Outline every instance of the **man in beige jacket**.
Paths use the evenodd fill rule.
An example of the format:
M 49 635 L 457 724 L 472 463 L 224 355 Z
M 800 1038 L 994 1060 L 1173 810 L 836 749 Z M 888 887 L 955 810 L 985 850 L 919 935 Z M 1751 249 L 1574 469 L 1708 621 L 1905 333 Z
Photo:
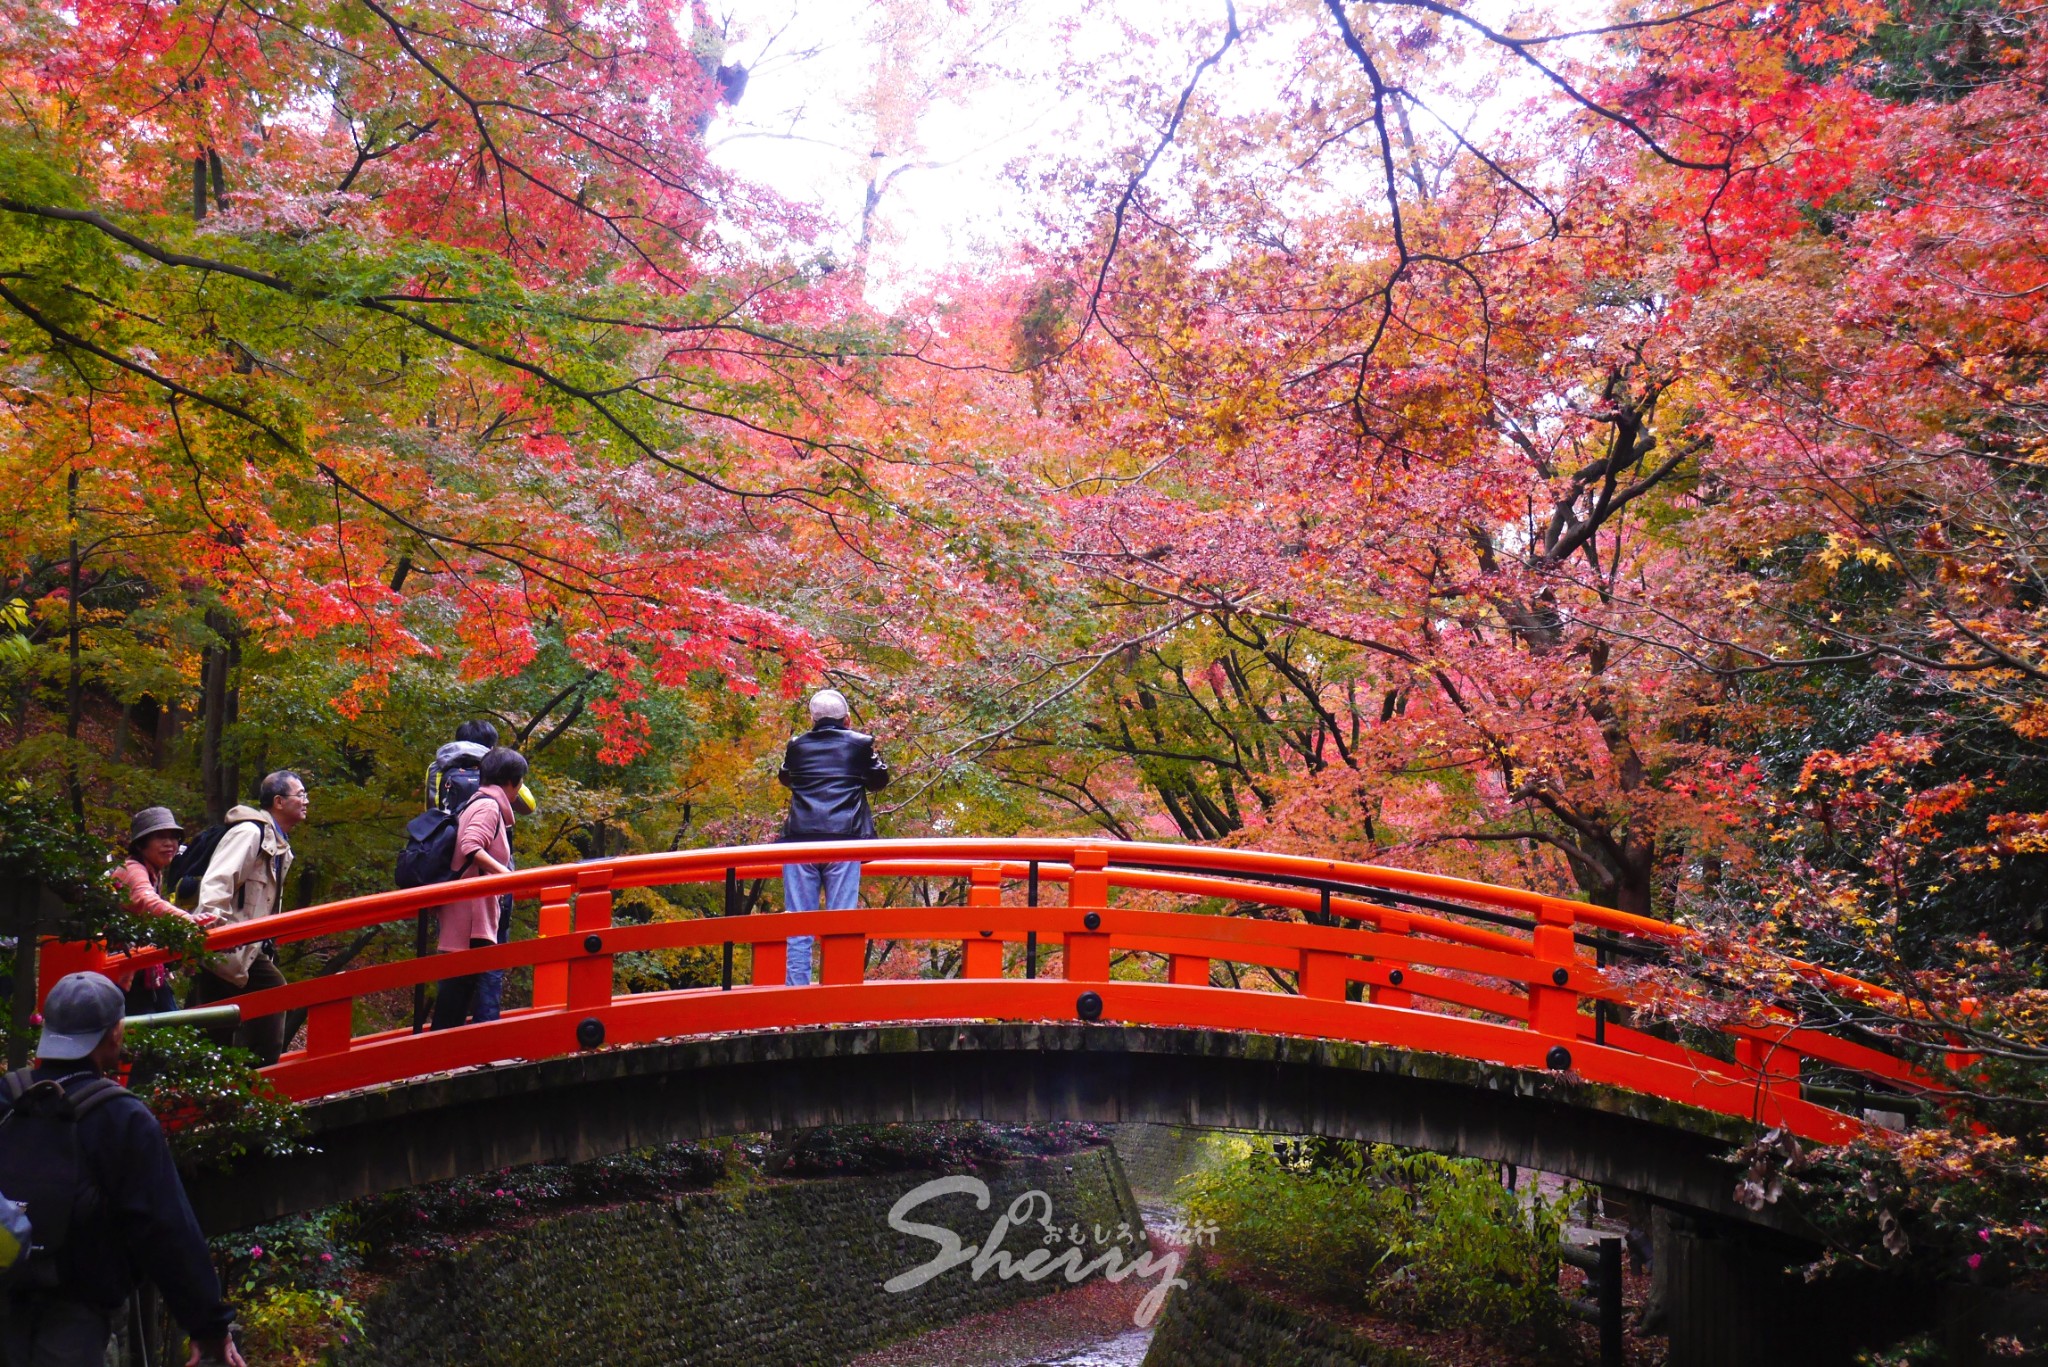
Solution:
M 272 915 L 282 909 L 282 893 L 293 856 L 288 836 L 306 817 L 309 801 L 304 781 L 290 770 L 266 774 L 258 789 L 258 807 L 236 806 L 227 813 L 228 830 L 221 836 L 201 881 L 198 911 L 213 914 L 223 923 L 238 923 Z M 195 982 L 193 1005 L 208 1005 L 286 983 L 269 943 L 259 942 L 207 955 Z M 283 1052 L 285 1016 L 274 1014 L 244 1021 L 231 1039 L 255 1053 L 263 1066 L 275 1063 Z

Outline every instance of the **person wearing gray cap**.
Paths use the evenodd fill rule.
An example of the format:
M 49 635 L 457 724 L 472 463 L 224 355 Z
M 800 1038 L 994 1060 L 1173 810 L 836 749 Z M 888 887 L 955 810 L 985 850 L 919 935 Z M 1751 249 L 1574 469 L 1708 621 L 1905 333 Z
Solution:
M 169 807 L 148 807 L 134 814 L 126 845 L 127 857 L 114 875 L 127 911 L 141 915 L 181 917 L 201 926 L 214 924 L 218 917 L 189 913 L 161 895 L 159 884 L 163 874 L 178 853 L 184 832 Z M 176 1001 L 166 967 L 158 965 L 137 972 L 126 986 L 129 1015 L 176 1009 Z
M 780 840 L 875 839 L 876 829 L 867 794 L 887 786 L 891 772 L 876 753 L 874 737 L 848 729 L 848 702 L 839 691 L 825 688 L 809 699 L 812 730 L 789 741 L 778 778 L 792 792 Z M 851 909 L 859 905 L 860 862 L 838 861 L 819 864 L 783 864 L 784 904 L 787 911 Z M 814 936 L 789 937 L 784 981 L 789 985 L 809 984 Z
M 184 1191 L 161 1127 L 142 1101 L 108 1077 L 118 1067 L 123 1035 L 123 993 L 111 980 L 95 972 L 67 974 L 53 986 L 42 1006 L 43 1026 L 35 1066 L 0 1078 L 0 1191 L 26 1204 L 36 1243 L 0 1305 L 0 1360 L 8 1367 L 102 1367 L 117 1313 L 144 1276 L 156 1284 L 173 1316 L 193 1341 L 187 1367 L 210 1361 L 246 1367 L 231 1338 L 233 1312 L 226 1303 L 202 1233 Z

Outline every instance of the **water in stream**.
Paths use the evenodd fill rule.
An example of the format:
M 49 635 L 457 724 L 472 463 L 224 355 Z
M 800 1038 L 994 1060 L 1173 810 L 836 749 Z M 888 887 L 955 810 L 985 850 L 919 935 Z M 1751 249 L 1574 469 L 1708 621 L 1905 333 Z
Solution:
M 1099 1280 L 1074 1289 L 1033 1298 L 999 1311 L 986 1312 L 863 1356 L 849 1367 L 1139 1367 L 1151 1343 L 1152 1329 L 1134 1327 L 1133 1314 L 1144 1289 L 1131 1282 L 1118 1287 Z
M 1153 1329 L 1134 1325 L 1139 1303 L 1158 1281 L 1129 1278 L 1118 1285 L 1098 1279 L 1076 1288 L 1026 1300 L 1003 1310 L 981 1314 L 864 1356 L 849 1367 L 1139 1367 L 1150 1346 Z M 1147 1205 L 1143 1210 L 1147 1227 L 1156 1232 L 1170 1225 L 1174 1214 L 1166 1208 Z
M 1008 1308 L 975 1316 L 863 1356 L 848 1367 L 1140 1367 L 1149 1349 L 1154 1331 L 1134 1325 L 1139 1302 L 1158 1282 L 1131 1278 L 1117 1285 L 1098 1279 L 1073 1289 L 1026 1300 Z M 1156 1236 L 1178 1223 L 1178 1208 L 1159 1201 L 1140 1201 L 1144 1224 Z
M 1069 1353 L 1037 1360 L 1029 1367 L 1137 1367 L 1143 1361 L 1151 1342 L 1153 1332 L 1149 1329 L 1131 1329 L 1115 1337 L 1077 1348 Z

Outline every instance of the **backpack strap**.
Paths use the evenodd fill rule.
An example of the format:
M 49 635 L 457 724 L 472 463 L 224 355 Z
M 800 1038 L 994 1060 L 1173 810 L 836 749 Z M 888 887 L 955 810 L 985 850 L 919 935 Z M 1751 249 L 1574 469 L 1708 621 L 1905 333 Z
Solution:
M 489 793 L 481 789 L 473 795 L 455 814 L 458 825 L 461 817 L 471 807 L 489 798 Z M 456 875 L 458 879 L 466 876 L 475 863 L 476 852 L 472 852 Z M 498 819 L 500 830 L 503 830 L 504 817 L 502 811 L 498 810 L 495 800 L 491 800 L 491 805 Z
M 103 1076 L 89 1080 L 73 1088 L 65 1089 L 66 1098 L 71 1104 L 75 1119 L 81 1120 L 92 1111 L 107 1103 L 132 1094 L 118 1082 Z
M 51 1079 L 42 1085 L 33 1081 L 30 1069 L 21 1069 L 0 1077 L 0 1092 L 11 1112 L 33 1088 L 46 1085 L 54 1088 L 69 1108 L 74 1121 L 79 1120 L 108 1102 L 133 1094 L 115 1080 L 97 1076 L 68 1086 L 66 1079 Z

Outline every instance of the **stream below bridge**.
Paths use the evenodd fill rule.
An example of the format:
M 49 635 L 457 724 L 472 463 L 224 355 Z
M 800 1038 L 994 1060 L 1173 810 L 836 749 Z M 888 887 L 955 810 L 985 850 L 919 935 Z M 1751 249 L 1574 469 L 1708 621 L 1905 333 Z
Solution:
M 1152 1342 L 1153 1328 L 1136 1326 L 1139 1303 L 1158 1281 L 1133 1277 L 1118 1285 L 1096 1279 L 1073 1289 L 1036 1297 L 1015 1305 L 975 1316 L 862 1356 L 847 1367 L 1140 1367 Z M 1172 1206 L 1143 1202 L 1141 1208 L 1147 1228 L 1155 1234 L 1176 1221 L 1177 1211 Z
M 1132 1315 L 1139 1294 L 1100 1283 L 1038 1297 L 1005 1309 L 976 1316 L 865 1355 L 848 1367 L 1139 1367 L 1149 1349 L 1153 1330 L 1133 1326 Z

